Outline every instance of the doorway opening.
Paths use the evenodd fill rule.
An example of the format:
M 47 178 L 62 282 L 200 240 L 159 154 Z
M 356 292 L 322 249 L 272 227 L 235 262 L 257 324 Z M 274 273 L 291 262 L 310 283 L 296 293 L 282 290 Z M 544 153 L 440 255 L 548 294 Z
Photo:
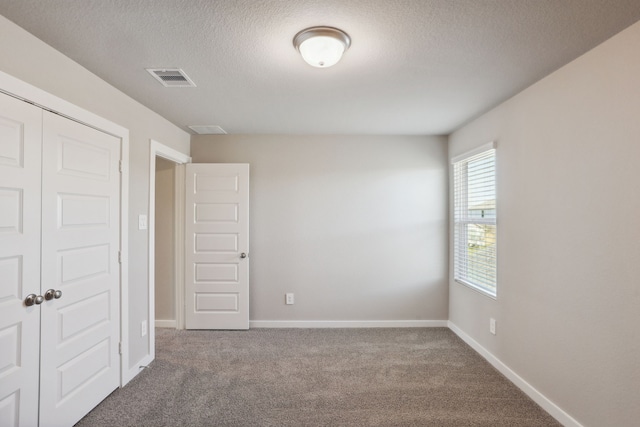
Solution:
M 149 341 L 149 352 L 152 361 L 155 357 L 155 327 L 165 327 L 184 329 L 184 252 L 182 247 L 184 240 L 184 164 L 192 162 L 190 157 L 156 141 L 150 140 L 149 186 L 148 251 L 149 303 L 148 307 Z
M 155 299 L 155 327 L 176 328 L 176 268 L 175 207 L 176 203 L 175 188 L 176 163 L 156 155 L 155 180 L 155 206 L 150 208 L 154 209 L 155 214 L 154 229 L 149 231 L 155 234 L 155 273 L 154 277 Z

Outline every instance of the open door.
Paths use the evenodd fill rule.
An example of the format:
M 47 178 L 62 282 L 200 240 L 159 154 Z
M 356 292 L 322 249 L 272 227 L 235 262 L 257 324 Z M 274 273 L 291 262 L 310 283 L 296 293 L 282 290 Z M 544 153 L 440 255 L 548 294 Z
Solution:
M 186 164 L 185 253 L 185 329 L 223 329 L 246 330 L 249 326 L 249 164 Z

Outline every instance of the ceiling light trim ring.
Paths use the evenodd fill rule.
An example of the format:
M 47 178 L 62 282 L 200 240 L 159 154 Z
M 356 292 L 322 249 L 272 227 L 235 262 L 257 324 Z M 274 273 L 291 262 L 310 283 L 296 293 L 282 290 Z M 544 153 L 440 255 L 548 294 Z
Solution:
M 343 31 L 337 28 L 325 26 L 318 26 L 305 29 L 299 32 L 294 36 L 293 43 L 294 47 L 300 52 L 299 48 L 302 43 L 310 38 L 321 36 L 330 37 L 341 41 L 345 46 L 345 52 L 350 47 L 351 39 L 349 35 Z

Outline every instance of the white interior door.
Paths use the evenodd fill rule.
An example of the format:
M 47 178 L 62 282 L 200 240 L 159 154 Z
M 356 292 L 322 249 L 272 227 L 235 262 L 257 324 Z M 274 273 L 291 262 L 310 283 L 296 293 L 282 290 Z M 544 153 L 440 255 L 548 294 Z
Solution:
M 186 164 L 185 289 L 185 325 L 187 329 L 249 329 L 249 164 Z
M 44 112 L 43 124 L 42 209 L 42 294 L 46 297 L 47 290 L 61 291 L 61 297 L 42 302 L 41 351 L 41 377 L 40 426 L 71 426 L 118 387 L 120 366 L 119 345 L 119 299 L 120 269 L 119 265 L 120 193 L 120 139 L 48 112 Z
M 0 426 L 35 426 L 38 422 L 38 388 L 40 333 L 40 306 L 35 304 L 28 307 L 23 303 L 28 294 L 40 295 L 40 205 L 41 131 L 42 109 L 0 93 Z

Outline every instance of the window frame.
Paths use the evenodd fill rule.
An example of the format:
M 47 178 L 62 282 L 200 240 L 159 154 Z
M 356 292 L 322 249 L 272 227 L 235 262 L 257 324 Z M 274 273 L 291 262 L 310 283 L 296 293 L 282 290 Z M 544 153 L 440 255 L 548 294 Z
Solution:
M 498 291 L 498 256 L 497 249 L 498 245 L 497 238 L 498 232 L 497 209 L 497 158 L 496 143 L 493 141 L 452 158 L 451 163 L 452 177 L 451 177 L 453 205 L 452 218 L 453 262 L 453 280 L 492 299 L 497 299 Z M 494 264 L 495 274 L 493 283 L 494 291 L 483 285 L 469 280 L 469 276 L 460 277 L 459 263 L 469 263 L 468 257 L 460 258 L 463 251 L 459 250 L 460 246 L 469 247 L 469 233 L 466 228 L 470 224 L 491 225 L 495 226 L 495 247 Z M 464 218 L 457 217 L 460 211 L 468 212 L 467 184 L 468 180 L 468 171 L 464 172 L 461 178 L 456 172 L 457 166 L 462 163 L 466 165 L 476 157 L 488 152 L 493 150 L 493 188 L 495 204 L 495 213 L 493 218 L 473 217 L 467 214 Z M 459 193 L 461 187 L 465 190 L 463 194 Z M 460 178 L 464 179 L 463 183 L 458 182 Z M 458 232 L 462 227 L 465 232 Z

